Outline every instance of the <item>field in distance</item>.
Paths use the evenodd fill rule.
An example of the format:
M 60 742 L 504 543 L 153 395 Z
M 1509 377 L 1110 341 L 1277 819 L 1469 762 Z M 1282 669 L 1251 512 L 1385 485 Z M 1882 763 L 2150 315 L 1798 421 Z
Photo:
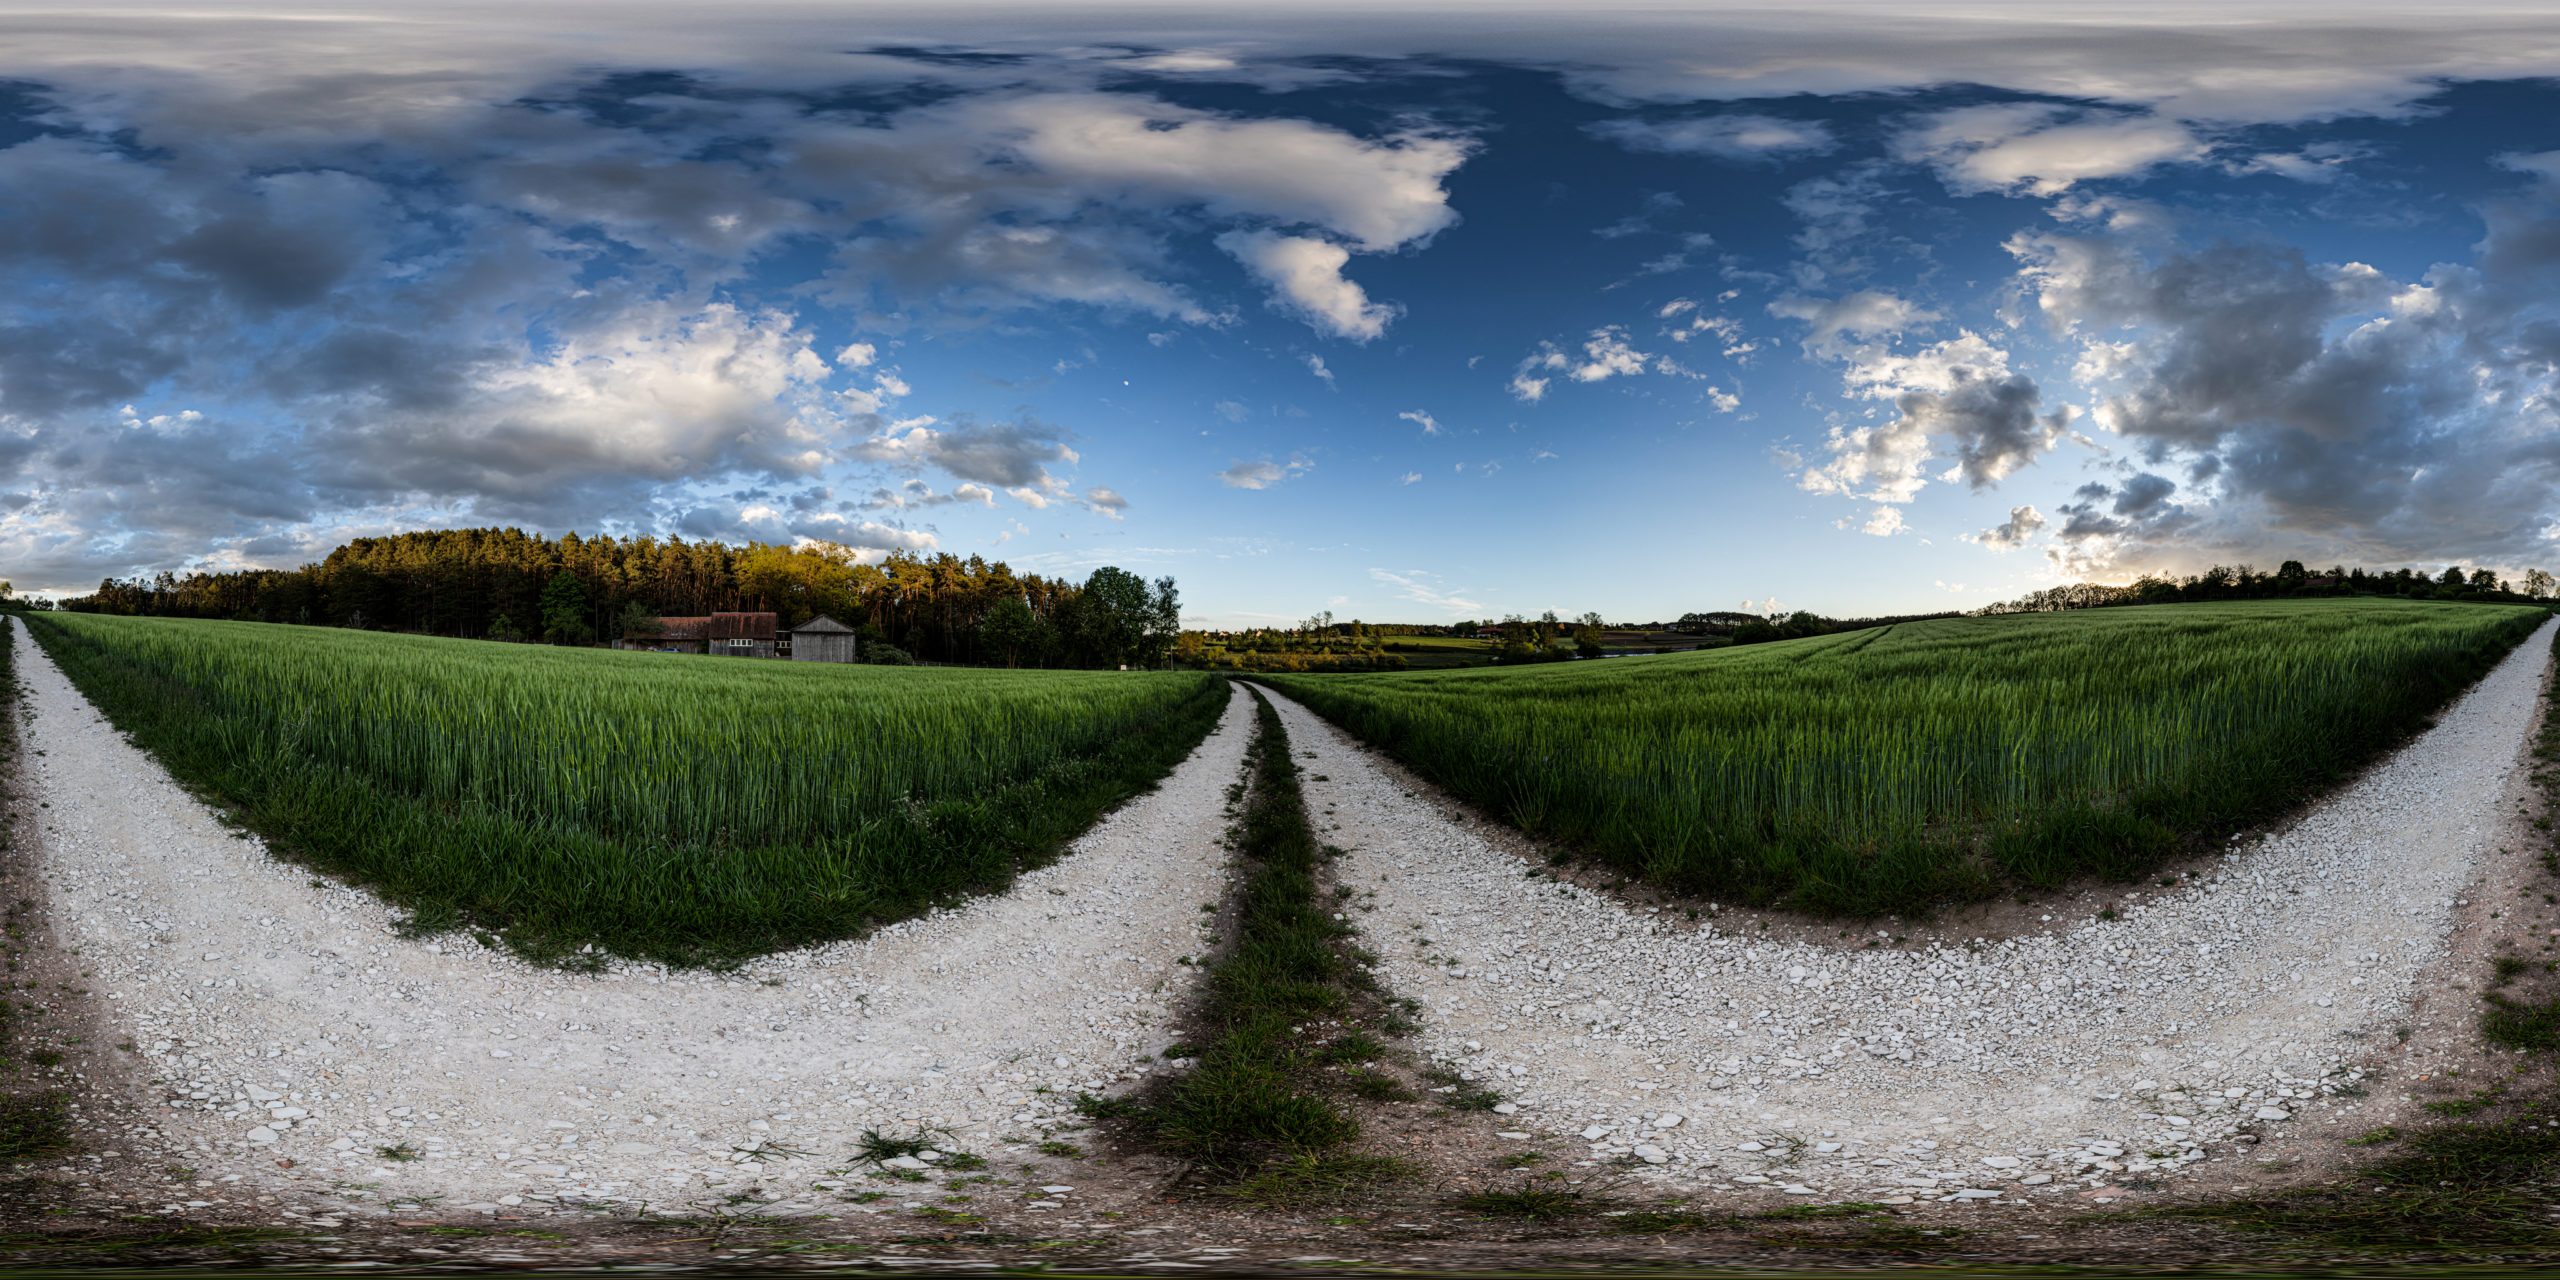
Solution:
M 679 964 L 714 963 L 857 933 L 955 895 L 996 889 L 1177 764 L 1217 721 L 1228 699 L 1223 679 L 1195 673 L 1045 672 L 792 663 L 551 648 L 277 625 L 49 613 L 28 618 L 39 641 L 81 690 L 179 777 L 229 805 L 287 854 L 370 885 L 429 925 L 488 929 L 531 956 L 564 956 L 592 942 L 609 953 Z
M 2179 849 L 2280 814 L 2408 737 L 2550 615 L 2535 607 L 2326 600 L 2159 606 L 1941 620 L 1656 659 L 1421 673 L 1260 677 L 1491 814 L 1680 893 L 1860 916 L 1984 896 L 2009 883 L 2051 888 L 2079 875 L 2134 876 Z

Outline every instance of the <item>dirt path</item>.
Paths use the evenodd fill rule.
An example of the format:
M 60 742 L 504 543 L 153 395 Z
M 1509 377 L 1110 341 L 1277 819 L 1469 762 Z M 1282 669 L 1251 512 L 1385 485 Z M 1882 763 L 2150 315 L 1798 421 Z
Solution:
M 108 725 L 20 629 L 30 786 L 46 822 L 42 867 L 55 931 L 83 968 L 108 1034 L 128 1039 L 142 1068 L 121 1089 L 137 1112 L 88 1138 L 132 1157 L 197 1168 L 202 1185 L 171 1192 L 173 1203 L 316 1195 L 332 1185 L 359 1188 L 358 1213 L 397 1203 L 492 1210 L 544 1199 L 583 1204 L 689 1205 L 761 1183 L 756 1205 L 775 1213 L 823 1200 L 835 1212 L 881 1213 L 944 1191 L 933 1182 L 855 1182 L 893 1195 L 846 1207 L 822 1183 L 864 1131 L 947 1130 L 953 1148 L 1038 1165 L 1027 1147 L 1074 1097 L 1141 1076 L 1197 971 L 1177 961 L 1205 950 L 1203 906 L 1225 889 L 1225 803 L 1252 726 L 1249 698 L 1238 690 L 1220 726 L 1158 789 L 1106 817 L 1055 865 L 1024 875 L 1013 891 L 848 943 L 769 957 L 727 976 L 622 966 L 592 979 L 532 968 L 465 940 L 403 941 L 380 903 L 270 858 L 258 842 L 235 834 Z M 998 1199 L 1010 1210 L 1078 1217 L 1075 1193 L 1038 1191 L 1013 1172 Z M 302 1204 L 315 1217 L 347 1205 L 335 1198 Z
M 1881 1199 L 2118 1197 L 2121 1182 L 2245 1183 L 2236 1160 L 2251 1149 L 2383 1124 L 2400 1093 L 2374 1074 L 2384 1053 L 2431 1053 L 2471 1030 L 2411 1017 L 2412 1001 L 2521 791 L 2520 753 L 2545 676 L 2549 623 L 2413 743 L 2283 833 L 2232 852 L 2182 887 L 2123 893 L 2112 918 L 2055 919 L 2038 935 L 1972 946 L 1953 939 L 1921 947 L 1769 941 L 1743 912 L 1695 922 L 1557 883 L 1479 833 L 1482 826 L 1300 705 L 1278 698 L 1322 836 L 1350 850 L 1339 866 L 1391 988 L 1425 1000 L 1428 1049 L 1515 1099 L 1520 1130 L 1587 1144 L 1592 1161 L 1642 1162 L 1642 1176 L 1711 1195 Z

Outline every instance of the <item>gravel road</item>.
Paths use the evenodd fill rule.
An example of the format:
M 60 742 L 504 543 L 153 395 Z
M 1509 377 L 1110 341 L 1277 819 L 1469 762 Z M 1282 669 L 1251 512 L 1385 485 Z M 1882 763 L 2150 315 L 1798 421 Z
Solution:
M 235 833 L 109 726 L 19 627 L 31 718 L 22 730 L 45 829 L 44 872 L 58 930 L 81 958 L 110 1025 L 149 1066 L 138 1120 L 88 1120 L 91 1144 L 185 1163 L 217 1182 L 378 1184 L 377 1203 L 441 1196 L 444 1208 L 512 1206 L 527 1198 L 681 1205 L 760 1173 L 804 1187 L 842 1159 L 862 1131 L 948 1130 L 956 1148 L 995 1155 L 1003 1138 L 1035 1136 L 1074 1096 L 1140 1077 L 1197 972 L 1177 961 L 1204 950 L 1205 905 L 1224 893 L 1226 800 L 1252 729 L 1250 699 L 1238 690 L 1218 728 L 1157 790 L 1112 812 L 1054 865 L 1025 874 L 1010 893 L 884 929 L 864 940 L 775 955 L 727 976 L 630 965 L 588 979 L 530 967 L 465 940 L 403 941 L 376 900 L 271 858 L 257 840 Z M 926 1182 L 878 1184 L 904 1198 L 939 1192 Z
M 2112 921 L 2084 914 L 2010 941 L 1825 946 L 1767 940 L 1744 911 L 1696 921 L 1556 882 L 1477 833 L 1473 821 L 1302 706 L 1277 698 L 1322 837 L 1349 850 L 1337 869 L 1391 989 L 1425 1000 L 1428 1051 L 1514 1099 L 1513 1123 L 1678 1186 L 1879 1200 L 2112 1195 L 2114 1182 L 2203 1173 L 2202 1161 L 2231 1159 L 2233 1137 L 2314 1123 L 2365 1123 L 2378 1049 L 2398 1049 L 2419 975 L 2436 959 L 2505 812 L 2549 655 L 2549 623 L 2413 743 L 2281 833 L 2234 848 L 2183 886 L 2122 893 Z M 2409 1026 L 2422 1051 L 2435 1031 Z

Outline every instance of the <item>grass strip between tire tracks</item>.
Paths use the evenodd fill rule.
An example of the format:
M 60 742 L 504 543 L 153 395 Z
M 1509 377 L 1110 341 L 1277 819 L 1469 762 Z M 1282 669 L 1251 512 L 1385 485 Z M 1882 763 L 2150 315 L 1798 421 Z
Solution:
M 1348 943 L 1356 931 L 1321 908 L 1317 889 L 1325 851 L 1310 826 L 1281 718 L 1269 700 L 1254 689 L 1257 723 L 1235 836 L 1243 880 L 1237 899 L 1235 943 L 1211 965 L 1197 1022 L 1203 1033 L 1196 1066 L 1136 1107 L 1137 1120 L 1156 1141 L 1211 1173 L 1230 1194 L 1271 1204 L 1338 1198 L 1409 1172 L 1401 1160 L 1339 1153 L 1361 1133 L 1360 1121 L 1333 1086 L 1328 1069 L 1374 1058 L 1382 1046 L 1359 1026 L 1361 1006 L 1379 994 Z

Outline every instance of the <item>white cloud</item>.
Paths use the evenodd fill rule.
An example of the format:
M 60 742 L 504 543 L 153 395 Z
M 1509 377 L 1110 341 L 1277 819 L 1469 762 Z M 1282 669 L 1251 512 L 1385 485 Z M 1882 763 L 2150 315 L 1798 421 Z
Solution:
M 1518 399 L 1535 403 L 1543 398 L 1554 374 L 1579 382 L 1592 383 L 1613 377 L 1641 374 L 1656 363 L 1655 357 L 1634 349 L 1624 326 L 1609 325 L 1593 330 L 1582 343 L 1578 357 L 1552 342 L 1544 342 L 1518 365 L 1507 389 Z M 1658 363 L 1660 372 L 1679 372 L 1666 359 Z
M 1623 327 L 1609 326 L 1594 331 L 1584 344 L 1584 359 L 1571 367 L 1569 376 L 1580 382 L 1596 382 L 1615 376 L 1639 374 L 1643 372 L 1650 357 L 1633 349 Z
M 2560 149 L 2533 153 L 2501 153 L 2494 160 L 2502 167 L 2515 171 L 2530 174 L 2556 185 L 2560 185 Z
M 2347 164 L 2376 155 L 2372 146 L 2360 143 L 2324 142 L 2310 145 L 2295 153 L 2262 153 L 2233 164 L 2233 171 L 2241 173 L 2263 172 L 2314 185 L 2334 184 L 2348 174 Z
M 1738 396 L 1728 392 L 1717 386 L 1710 385 L 1707 389 L 1708 398 L 1716 410 L 1721 413 L 1732 413 L 1738 409 L 1741 402 Z
M 1095 486 L 1087 488 L 1083 496 L 1085 504 L 1090 510 L 1111 519 L 1121 519 L 1129 505 L 1128 500 L 1116 491 L 1107 487 Z
M 1429 412 L 1421 410 L 1399 412 L 1398 419 L 1414 422 L 1422 428 L 1423 433 L 1427 436 L 1444 434 L 1444 428 Z
M 1894 146 L 1901 158 L 1932 165 L 1948 188 L 1962 194 L 2001 192 L 2048 196 L 2061 194 L 2080 181 L 2137 175 L 2161 164 L 2201 161 L 2211 149 L 2184 124 L 2144 113 L 2076 112 L 2050 104 L 1994 104 L 1943 111 L 1897 137 Z
M 902 529 L 868 520 L 857 520 L 837 513 L 817 512 L 791 518 L 792 542 L 803 543 L 828 542 L 854 549 L 928 551 L 938 548 L 938 540 L 930 533 Z M 751 514 L 779 519 L 782 513 L 750 509 L 739 513 L 743 520 Z M 747 520 L 750 524 L 764 521 Z
M 1802 345 L 1808 354 L 1829 358 L 1848 358 L 1860 350 L 1859 343 L 1842 339 L 1870 340 L 1890 337 L 1938 319 L 1938 314 L 1888 291 L 1862 290 L 1831 299 L 1789 294 L 1768 304 L 1771 315 L 1804 322 L 1808 329 Z
M 1338 389 L 1335 376 L 1329 369 L 1321 356 L 1310 354 L 1305 357 L 1305 363 L 1313 376 L 1325 383 L 1329 388 Z
M 1216 474 L 1226 487 L 1254 490 L 1266 489 L 1312 469 L 1312 463 L 1301 457 L 1284 464 L 1268 460 L 1236 461 L 1227 469 Z
M 1852 349 L 1844 380 L 1853 396 L 1891 401 L 1897 416 L 1872 426 L 1834 425 L 1828 435 L 1829 462 L 1803 472 L 1798 483 L 1808 491 L 1888 503 L 1909 502 L 1929 481 L 1926 464 L 1936 456 L 1952 456 L 1954 464 L 1940 480 L 1967 480 L 1977 489 L 1993 485 L 2055 445 L 2073 417 L 2070 408 L 2040 413 L 2040 391 L 2033 381 L 2008 369 L 2006 353 L 1969 331 L 1906 356 L 1878 343 Z
M 1407 472 L 1402 475 L 1401 484 L 1410 485 L 1418 482 L 1423 478 L 1420 472 Z
M 1905 531 L 1904 513 L 1898 506 L 1878 505 L 1873 508 L 1868 519 L 1860 526 L 1860 532 L 1871 536 L 1886 537 Z
M 1311 326 L 1332 336 L 1364 342 L 1380 337 L 1400 308 L 1370 302 L 1363 288 L 1340 274 L 1350 255 L 1346 249 L 1329 241 L 1304 236 L 1286 236 L 1266 231 L 1230 231 L 1219 236 L 1216 243 L 1275 291 L 1275 303 L 1305 319 Z
M 1373 567 L 1369 572 L 1373 581 L 1397 588 L 1398 598 L 1456 617 L 1481 612 L 1486 606 L 1462 593 L 1464 588 L 1452 589 L 1441 586 L 1436 576 L 1421 570 L 1392 571 Z
M 994 492 L 985 486 L 972 483 L 961 483 L 946 493 L 937 493 L 921 479 L 908 479 L 898 489 L 880 488 L 873 490 L 864 506 L 873 509 L 898 509 L 921 508 L 964 503 L 994 508 Z
M 1080 457 L 1066 442 L 1072 436 L 1063 429 L 1026 415 L 1012 422 L 983 423 L 963 415 L 937 429 L 932 418 L 893 423 L 885 430 L 850 447 L 846 452 L 854 458 L 908 470 L 936 467 L 959 479 L 1003 488 L 1036 509 L 1067 488 L 1067 482 L 1049 472 L 1047 464 L 1080 462 Z
M 2022 546 L 2036 533 L 2047 526 L 2048 521 L 2032 504 L 2010 508 L 2008 520 L 1999 525 L 1966 537 L 1991 550 L 2006 552 Z
M 1113 60 L 1115 65 L 1135 70 L 1163 73 L 1192 73 L 1230 71 L 1238 68 L 1241 64 L 1229 53 L 1213 50 L 1176 50 L 1165 53 Z
M 1231 117 L 1132 95 L 1052 92 L 996 101 L 972 100 L 950 107 L 947 114 L 983 149 L 988 138 L 1010 140 L 1009 152 L 1051 178 L 1145 194 L 1170 202 L 1196 202 L 1221 215 L 1316 226 L 1345 237 L 1364 252 L 1381 252 L 1424 240 L 1456 221 L 1441 182 L 1467 158 L 1471 144 L 1455 137 L 1408 131 L 1376 142 L 1303 119 Z
M 348 477 L 388 471 L 402 487 L 452 493 L 500 493 L 529 499 L 556 496 L 564 486 L 636 476 L 666 482 L 732 468 L 794 477 L 813 473 L 829 459 L 828 442 L 842 422 L 823 401 L 827 367 L 786 315 L 713 305 L 689 313 L 666 304 L 635 307 L 566 334 L 547 358 L 483 370 L 470 388 L 466 413 L 387 412 L 344 429 L 337 442 Z
M 1836 144 L 1827 126 L 1818 121 L 1798 121 L 1751 113 L 1728 114 L 1663 121 L 1623 119 L 1605 121 L 1589 126 L 1591 132 L 1634 150 L 1662 153 L 1705 155 L 1732 161 L 1760 161 L 1827 152 Z

